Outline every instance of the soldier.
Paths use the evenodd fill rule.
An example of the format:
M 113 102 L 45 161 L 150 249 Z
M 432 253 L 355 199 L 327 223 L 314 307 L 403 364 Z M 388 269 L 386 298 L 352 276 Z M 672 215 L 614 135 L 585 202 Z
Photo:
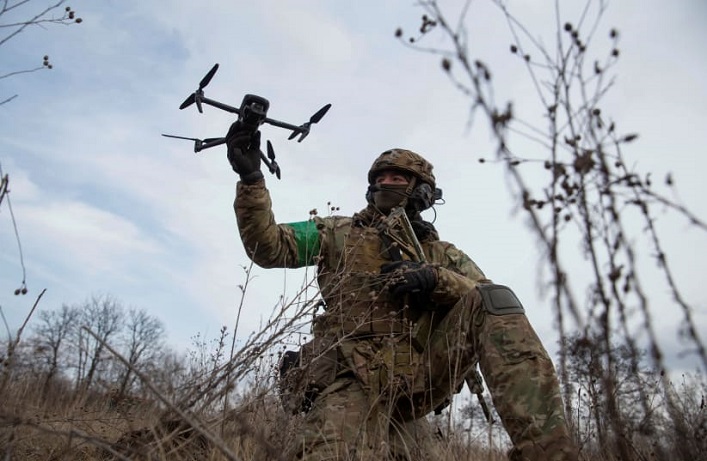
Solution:
M 286 402 L 293 412 L 306 411 L 297 446 L 292 448 L 292 459 L 408 459 L 432 456 L 426 414 L 445 405 L 479 364 L 499 416 L 512 441 L 511 460 L 576 460 L 578 455 L 569 434 L 554 366 L 524 313 L 522 305 L 508 287 L 492 283 L 467 255 L 450 243 L 440 240 L 434 226 L 419 215 L 441 197 L 430 163 L 412 151 L 400 149 L 385 150 L 374 162 L 368 174 L 367 207 L 350 217 L 333 216 L 277 225 L 260 167 L 259 132 L 251 135 L 236 121 L 227 134 L 228 158 L 239 179 L 234 206 L 241 239 L 250 258 L 263 268 L 317 266 L 317 280 L 327 309 L 313 321 L 313 341 L 305 345 L 296 357 L 298 362 L 285 376 L 285 391 L 290 393 Z

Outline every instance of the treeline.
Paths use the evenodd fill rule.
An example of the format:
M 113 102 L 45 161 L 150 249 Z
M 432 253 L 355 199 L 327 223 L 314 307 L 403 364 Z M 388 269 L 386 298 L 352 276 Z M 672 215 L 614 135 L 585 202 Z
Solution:
M 297 420 L 282 410 L 277 389 L 277 366 L 282 349 L 282 338 L 288 330 L 265 330 L 247 339 L 237 352 L 225 326 L 214 339 L 196 333 L 187 351 L 176 352 L 166 345 L 164 324 L 145 310 L 125 307 L 121 301 L 110 295 L 96 295 L 82 303 L 34 312 L 25 330 L 10 334 L 0 345 L 0 458 L 5 459 L 274 459 L 272 453 L 282 453 L 290 440 L 283 436 Z
M 144 309 L 125 307 L 121 301 L 112 295 L 93 295 L 83 303 L 70 305 L 65 304 L 55 310 L 40 310 L 32 320 L 22 338 L 9 338 L 0 352 L 4 365 L 0 390 L 5 389 L 13 382 L 33 382 L 34 390 L 44 397 L 52 395 L 58 390 L 76 395 L 89 393 L 109 394 L 118 399 L 128 396 L 147 396 L 149 392 L 138 377 L 138 373 L 143 373 L 162 388 L 171 389 L 188 375 L 192 366 L 187 355 L 178 353 L 167 347 L 165 341 L 166 335 L 163 323 Z M 119 360 L 116 355 L 107 350 L 108 345 L 123 357 L 124 361 Z

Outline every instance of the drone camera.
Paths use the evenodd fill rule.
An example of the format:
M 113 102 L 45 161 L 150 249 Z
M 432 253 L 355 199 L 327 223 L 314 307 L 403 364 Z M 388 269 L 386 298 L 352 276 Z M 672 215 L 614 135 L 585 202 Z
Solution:
M 256 95 L 248 94 L 245 95 L 241 104 L 240 113 L 240 117 L 244 125 L 257 129 L 265 120 L 269 106 L 269 101 L 266 99 Z

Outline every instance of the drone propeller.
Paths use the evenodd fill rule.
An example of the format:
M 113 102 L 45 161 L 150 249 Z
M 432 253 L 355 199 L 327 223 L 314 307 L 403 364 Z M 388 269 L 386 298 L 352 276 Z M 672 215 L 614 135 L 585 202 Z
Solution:
M 310 123 L 318 123 L 328 111 L 331 107 L 331 104 L 328 104 L 324 106 L 318 111 L 310 118 Z
M 196 138 L 187 137 L 174 135 L 164 134 L 162 134 L 162 136 L 171 138 L 188 140 L 195 141 L 200 141 L 200 139 Z
M 310 117 L 310 120 L 302 125 L 288 137 L 289 140 L 294 139 L 298 134 L 302 134 L 298 140 L 298 142 L 303 141 L 308 135 L 312 124 L 318 123 L 323 117 L 327 113 L 331 106 L 331 104 L 327 104 Z
M 189 106 L 194 103 L 196 103 L 198 111 L 203 114 L 202 102 L 203 94 L 203 89 L 208 85 L 218 69 L 219 65 L 217 62 L 208 73 L 204 77 L 200 82 L 197 90 L 185 99 L 183 103 L 179 107 L 180 110 L 185 108 Z
M 166 134 L 162 134 L 162 136 L 171 138 L 189 140 L 194 142 L 194 152 L 197 153 L 204 149 L 225 143 L 225 138 L 207 138 L 203 139 L 188 137 L 173 135 Z
M 176 135 L 162 134 L 162 136 L 171 138 L 189 140 L 194 142 L 194 152 L 198 152 L 203 149 L 202 148 L 203 142 L 201 139 L 189 137 L 179 136 Z
M 193 92 L 191 95 L 187 97 L 184 101 L 179 107 L 180 111 L 181 110 L 189 106 L 195 102 L 195 95 Z
M 208 85 L 218 69 L 219 65 L 220 64 L 216 63 L 200 82 L 199 87 L 200 91 Z
M 267 144 L 267 158 L 270 160 L 265 162 L 269 169 L 270 173 L 275 174 L 278 179 L 281 179 L 281 172 L 280 168 L 275 159 L 275 155 L 274 150 L 270 141 L 268 139 Z

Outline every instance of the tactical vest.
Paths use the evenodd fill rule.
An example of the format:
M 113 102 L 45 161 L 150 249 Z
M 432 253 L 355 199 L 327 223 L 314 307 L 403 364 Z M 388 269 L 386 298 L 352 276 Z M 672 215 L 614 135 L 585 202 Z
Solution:
M 385 245 L 377 229 L 349 219 L 338 223 L 329 234 L 331 241 L 326 250 L 326 254 L 319 264 L 319 285 L 327 305 L 326 313 L 318 318 L 314 326 L 315 331 L 340 337 L 378 336 L 403 333 L 411 330 L 413 317 L 405 299 L 392 299 L 387 288 L 387 278 L 380 276 L 380 267 L 391 260 L 390 251 Z
M 294 408 L 302 408 L 302 396 L 312 389 L 328 389 L 340 373 L 351 371 L 378 403 L 385 401 L 394 402 L 401 417 L 409 419 L 426 413 L 434 409 L 428 398 L 428 379 L 423 372 L 425 348 L 434 323 L 444 316 L 434 316 L 439 307 L 432 308 L 429 298 L 418 295 L 408 295 L 392 298 L 387 287 L 390 280 L 380 274 L 380 267 L 393 259 L 387 243 L 376 226 L 377 221 L 370 223 L 346 217 L 332 217 L 325 220 L 315 220 L 322 239 L 321 253 L 318 259 L 318 282 L 327 306 L 325 312 L 317 317 L 313 324 L 314 341 L 306 347 L 318 348 L 316 341 L 323 341 L 331 355 L 317 354 L 301 368 L 306 382 L 305 391 L 290 392 L 300 400 L 295 400 Z M 427 261 L 437 264 L 446 259 L 445 244 L 437 240 L 435 236 L 420 243 Z M 310 395 L 311 400 L 317 397 L 315 393 Z

